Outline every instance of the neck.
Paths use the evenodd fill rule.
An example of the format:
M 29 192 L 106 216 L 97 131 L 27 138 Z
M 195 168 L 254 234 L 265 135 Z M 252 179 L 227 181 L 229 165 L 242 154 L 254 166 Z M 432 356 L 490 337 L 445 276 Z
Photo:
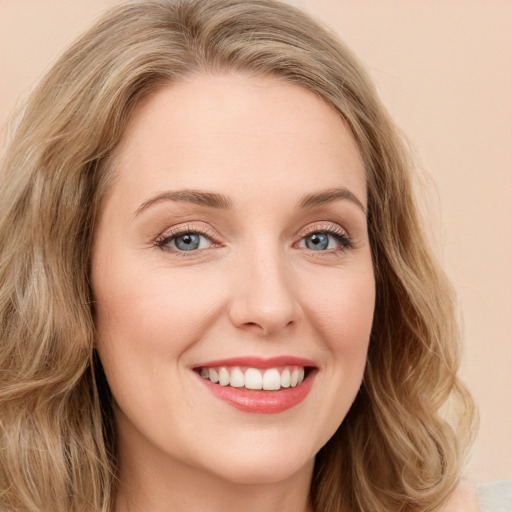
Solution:
M 116 491 L 115 512 L 140 512 L 150 510 L 154 512 L 194 512 L 198 511 L 219 512 L 237 512 L 241 510 L 247 512 L 313 512 L 312 506 L 309 502 L 309 494 L 314 464 L 313 460 L 294 474 L 281 481 L 258 483 L 241 483 L 233 482 L 203 469 L 191 466 L 176 460 L 165 460 L 161 455 L 145 451 L 143 456 L 139 457 L 130 450 L 124 450 L 122 441 L 119 446 L 119 483 Z

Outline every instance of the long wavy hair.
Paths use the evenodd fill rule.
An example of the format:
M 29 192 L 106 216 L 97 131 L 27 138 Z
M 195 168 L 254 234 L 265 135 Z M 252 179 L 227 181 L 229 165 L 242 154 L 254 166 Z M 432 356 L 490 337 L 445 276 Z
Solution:
M 438 510 L 456 486 L 474 429 L 474 404 L 458 377 L 460 342 L 453 290 L 432 254 L 420 220 L 412 189 L 413 165 L 402 138 L 381 103 L 371 81 L 352 53 L 328 30 L 297 9 L 273 0 L 151 0 L 125 3 L 108 12 L 61 57 L 32 93 L 14 128 L 1 163 L 0 216 L 0 510 L 36 512 L 112 511 L 115 496 L 117 452 L 110 394 L 94 349 L 95 335 L 89 276 L 89 258 L 96 217 L 111 176 L 107 157 L 119 141 L 129 114 L 140 98 L 163 84 L 184 81 L 195 74 L 237 72 L 271 76 L 302 86 L 324 99 L 348 123 L 365 163 L 368 190 L 368 224 L 376 278 L 377 298 L 366 371 L 360 392 L 338 431 L 317 455 L 310 498 L 317 512 L 405 512 Z

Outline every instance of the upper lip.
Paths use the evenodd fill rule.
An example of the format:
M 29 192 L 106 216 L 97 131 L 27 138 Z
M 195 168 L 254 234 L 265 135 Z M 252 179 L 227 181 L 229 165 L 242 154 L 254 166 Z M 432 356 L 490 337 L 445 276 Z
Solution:
M 267 358 L 252 356 L 243 356 L 209 361 L 194 365 L 193 369 L 203 368 L 227 366 L 231 367 L 236 366 L 242 366 L 263 369 L 285 366 L 317 367 L 316 366 L 315 362 L 309 359 L 286 355 L 282 356 Z

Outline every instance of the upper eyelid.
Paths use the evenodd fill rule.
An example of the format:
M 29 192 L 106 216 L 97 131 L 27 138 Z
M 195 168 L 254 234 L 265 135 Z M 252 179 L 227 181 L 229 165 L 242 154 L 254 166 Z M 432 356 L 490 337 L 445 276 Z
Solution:
M 204 236 L 212 240 L 215 238 L 215 232 L 213 228 L 209 227 L 203 227 L 193 226 L 188 223 L 182 225 L 174 226 L 163 231 L 154 239 L 159 240 L 167 238 L 171 238 L 179 236 L 188 233 L 196 233 Z
M 315 232 L 341 232 L 349 236 L 349 231 L 338 223 L 330 221 L 317 221 L 309 224 L 298 232 L 298 236 L 303 237 Z

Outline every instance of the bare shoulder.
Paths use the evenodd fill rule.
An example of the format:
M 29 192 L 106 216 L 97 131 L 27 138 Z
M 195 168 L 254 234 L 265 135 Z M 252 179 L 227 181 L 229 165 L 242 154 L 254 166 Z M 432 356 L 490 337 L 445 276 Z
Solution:
M 447 503 L 440 510 L 440 512 L 481 512 L 478 502 L 478 497 L 475 485 L 468 481 L 462 481 L 451 496 Z

